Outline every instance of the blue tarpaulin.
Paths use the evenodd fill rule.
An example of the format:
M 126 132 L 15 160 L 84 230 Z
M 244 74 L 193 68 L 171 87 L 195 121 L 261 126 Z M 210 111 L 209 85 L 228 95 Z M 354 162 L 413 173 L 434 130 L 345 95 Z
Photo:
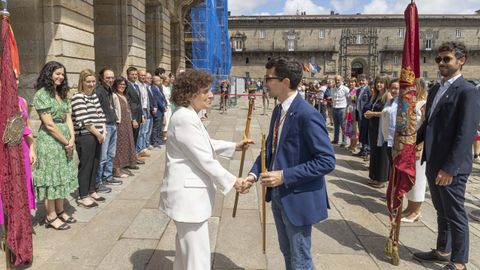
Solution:
M 230 73 L 232 57 L 228 31 L 228 0 L 205 0 L 205 2 L 191 9 L 192 39 L 192 63 L 194 68 L 206 70 L 210 72 L 215 78 L 217 82 L 228 77 Z

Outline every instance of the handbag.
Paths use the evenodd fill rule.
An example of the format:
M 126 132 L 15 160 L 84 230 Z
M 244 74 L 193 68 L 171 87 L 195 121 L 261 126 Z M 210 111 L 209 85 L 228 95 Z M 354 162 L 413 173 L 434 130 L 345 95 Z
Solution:
M 11 146 L 20 144 L 23 136 L 25 124 L 23 116 L 19 113 L 17 113 L 9 118 L 7 121 L 3 135 L 3 143 Z

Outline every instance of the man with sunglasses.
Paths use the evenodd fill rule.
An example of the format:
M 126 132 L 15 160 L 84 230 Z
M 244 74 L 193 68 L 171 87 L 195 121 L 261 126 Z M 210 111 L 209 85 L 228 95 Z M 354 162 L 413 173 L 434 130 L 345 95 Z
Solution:
M 437 221 L 438 231 L 436 248 L 428 252 L 418 252 L 413 255 L 415 259 L 422 261 L 445 263 L 444 269 L 452 270 L 459 269 L 466 269 L 469 251 L 469 231 L 467 214 L 464 208 L 466 184 L 472 169 L 472 159 L 471 146 L 474 140 L 480 117 L 480 96 L 477 90 L 462 77 L 461 70 L 467 59 L 467 51 L 463 43 L 447 42 L 441 45 L 438 50 L 438 55 L 435 59 L 442 77 L 442 81 L 433 86 L 429 93 L 426 105 L 426 117 L 417 134 L 417 144 L 424 142 L 424 150 L 422 156 L 422 162 L 426 162 L 426 174 L 431 194 L 432 201 L 437 213 Z

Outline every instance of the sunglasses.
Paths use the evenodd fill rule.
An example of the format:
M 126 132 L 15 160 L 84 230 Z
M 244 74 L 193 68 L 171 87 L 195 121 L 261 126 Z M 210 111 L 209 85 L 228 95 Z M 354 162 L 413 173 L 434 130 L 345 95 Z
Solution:
M 450 62 L 453 58 L 453 57 L 446 56 L 442 57 L 441 56 L 437 56 L 435 57 L 435 61 L 438 65 L 439 64 L 443 61 L 446 64 Z

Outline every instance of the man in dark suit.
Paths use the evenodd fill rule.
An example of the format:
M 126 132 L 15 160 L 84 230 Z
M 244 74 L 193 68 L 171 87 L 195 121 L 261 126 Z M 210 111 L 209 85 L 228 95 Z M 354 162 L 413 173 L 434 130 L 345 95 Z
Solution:
M 273 110 L 266 146 L 268 172 L 261 174 L 261 163 L 259 155 L 246 180 L 253 181 L 260 175 L 261 184 L 267 187 L 266 202 L 272 201 L 272 210 L 277 230 L 280 247 L 285 260 L 286 269 L 314 269 L 310 253 L 312 224 L 316 223 L 327 218 L 327 210 L 329 206 L 324 176 L 334 170 L 335 164 L 335 158 L 332 146 L 328 136 L 324 119 L 318 111 L 304 100 L 298 93 L 296 89 L 302 78 L 303 72 L 302 66 L 299 62 L 281 57 L 274 57 L 266 65 L 265 85 L 269 90 L 271 95 L 278 98 L 281 103 Z
M 469 245 L 469 231 L 467 215 L 464 207 L 466 184 L 472 169 L 472 157 L 471 146 L 474 140 L 480 117 L 480 97 L 478 91 L 461 76 L 461 70 L 467 59 L 467 51 L 463 43 L 447 42 L 438 47 L 438 55 L 435 59 L 438 65 L 440 73 L 443 77 L 441 82 L 437 84 L 430 90 L 426 105 L 426 118 L 419 130 L 417 136 L 417 144 L 424 141 L 424 150 L 422 156 L 422 162 L 426 162 L 426 174 L 431 194 L 433 204 L 437 212 L 437 218 L 438 232 L 436 249 L 429 252 L 420 252 L 414 253 L 414 258 L 424 261 L 449 263 L 443 269 L 466 269 L 465 265 L 468 261 Z
M 140 96 L 140 91 L 139 87 L 137 83 L 138 77 L 138 70 L 134 67 L 129 67 L 127 70 L 127 74 L 128 84 L 126 90 L 126 96 L 130 107 L 131 113 L 134 141 L 135 145 L 137 145 L 139 134 L 140 129 L 140 125 L 144 122 L 142 107 Z M 143 158 L 136 153 L 137 163 L 144 164 Z

